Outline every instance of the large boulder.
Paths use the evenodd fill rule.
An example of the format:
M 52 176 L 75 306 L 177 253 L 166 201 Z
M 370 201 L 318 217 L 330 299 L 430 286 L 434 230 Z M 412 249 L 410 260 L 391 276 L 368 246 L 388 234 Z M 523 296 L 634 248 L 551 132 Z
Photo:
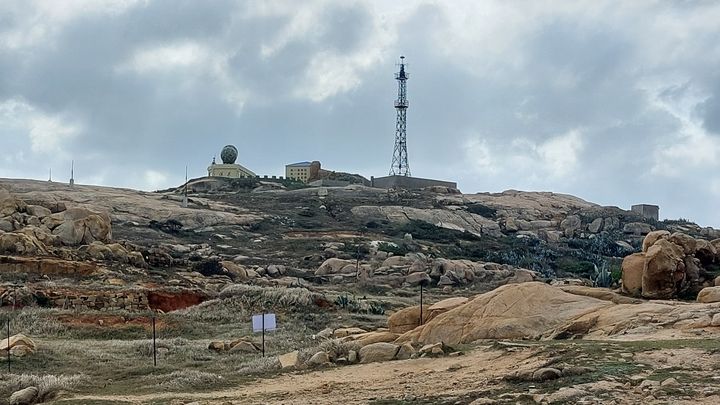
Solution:
M 715 286 L 711 287 L 707 287 L 702 289 L 699 293 L 697 297 L 697 301 L 703 303 L 711 303 L 720 302 L 720 287 Z
M 351 261 L 335 258 L 330 258 L 323 262 L 320 266 L 315 272 L 315 275 L 324 275 L 341 273 L 343 268 L 350 266 L 354 268 L 356 263 Z
M 362 333 L 360 334 L 350 335 L 342 339 L 344 341 L 351 341 L 356 343 L 359 347 L 363 347 L 372 344 L 380 342 L 394 342 L 400 335 L 400 334 L 387 331 L 374 331 L 370 332 Z
M 657 241 L 661 239 L 668 239 L 671 234 L 669 231 L 663 230 L 657 230 L 659 231 L 654 231 L 647 234 L 643 241 L 642 248 L 642 252 L 647 252 L 650 246 L 651 246 Z
M 615 305 L 611 302 L 581 295 L 570 294 L 541 282 L 504 285 L 488 293 L 479 295 L 467 303 L 449 311 L 439 315 L 422 326 L 402 335 L 396 343 L 409 342 L 423 344 L 442 342 L 451 346 L 458 344 L 468 343 L 481 339 L 503 339 L 538 338 L 573 319 L 605 307 Z
M 9 401 L 9 405 L 30 405 L 34 403 L 37 396 L 39 392 L 38 388 L 34 387 L 28 387 L 21 390 L 15 392 L 10 396 Z
M 392 343 L 378 342 L 380 343 L 375 343 L 362 347 L 359 352 L 360 362 L 365 363 L 377 362 L 393 360 L 398 353 L 400 346 Z
M 675 232 L 667 238 L 669 241 L 682 248 L 685 255 L 692 255 L 695 253 L 697 244 L 696 239 L 689 235 L 679 232 Z
M 95 241 L 108 242 L 112 239 L 111 221 L 109 216 L 105 213 L 97 213 L 85 208 L 72 208 L 65 211 L 50 215 L 42 223 L 52 229 L 53 234 L 59 236 L 63 244 L 71 246 L 85 244 L 89 244 Z
M 622 282 L 622 292 L 628 294 L 635 296 L 640 296 L 642 293 L 642 282 L 646 259 L 645 253 L 635 253 L 625 257 L 622 263 L 622 274 L 621 278 Z
M 11 354 L 15 348 L 24 348 L 20 350 L 25 354 L 34 352 L 36 349 L 36 345 L 34 341 L 28 337 L 23 334 L 17 334 L 8 339 L 3 339 L 0 343 L 0 351 L 5 352 L 10 348 Z
M 654 243 L 647 251 L 646 256 L 645 266 L 642 279 L 642 295 L 644 298 L 661 299 L 668 299 L 674 297 L 686 282 L 685 265 L 683 259 L 685 255 L 683 250 L 684 249 L 668 240 L 661 239 Z

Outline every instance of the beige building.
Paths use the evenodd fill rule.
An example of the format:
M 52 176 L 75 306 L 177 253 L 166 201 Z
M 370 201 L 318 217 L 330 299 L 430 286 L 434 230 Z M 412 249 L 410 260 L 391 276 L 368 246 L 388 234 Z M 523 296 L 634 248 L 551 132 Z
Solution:
M 291 179 L 304 182 L 308 182 L 312 180 L 317 178 L 320 171 L 320 161 L 315 161 L 311 162 L 307 161 L 305 162 L 300 162 L 292 164 L 286 165 L 285 177 Z
M 237 149 L 232 145 L 227 145 L 222 150 L 221 154 L 222 164 L 216 164 L 214 157 L 211 164 L 208 168 L 208 177 L 214 177 L 241 178 L 252 178 L 256 177 L 256 174 L 243 166 L 235 163 L 238 155 Z

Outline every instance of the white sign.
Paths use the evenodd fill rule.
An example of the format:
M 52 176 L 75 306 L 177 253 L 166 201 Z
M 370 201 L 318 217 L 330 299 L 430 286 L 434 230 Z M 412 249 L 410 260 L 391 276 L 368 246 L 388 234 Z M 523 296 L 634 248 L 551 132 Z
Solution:
M 265 331 L 272 331 L 276 330 L 276 318 L 275 314 L 271 313 L 270 314 L 256 315 L 252 315 L 252 322 L 253 332 L 263 332 L 263 326 Z M 263 323 L 263 316 L 264 318 L 264 326 Z

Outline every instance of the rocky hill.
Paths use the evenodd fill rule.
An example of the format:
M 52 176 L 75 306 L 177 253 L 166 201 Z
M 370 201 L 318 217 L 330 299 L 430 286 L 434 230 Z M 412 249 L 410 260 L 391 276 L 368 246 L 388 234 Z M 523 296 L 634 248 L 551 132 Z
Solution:
M 308 188 L 297 184 L 256 180 L 192 180 L 188 185 L 188 205 L 183 207 L 185 187 L 155 192 L 0 178 L 0 305 L 9 310 L 14 336 L 6 346 L 20 372 L 0 381 L 0 397 L 33 397 L 26 403 L 43 402 L 71 389 L 82 392 L 69 403 L 139 402 L 174 401 L 174 394 L 155 395 L 158 385 L 186 399 L 232 398 L 249 403 L 284 402 L 289 391 L 270 389 L 278 397 L 266 398 L 259 391 L 247 398 L 242 390 L 195 393 L 247 385 L 249 376 L 262 376 L 272 383 L 282 371 L 352 365 L 376 375 L 387 375 L 365 363 L 390 360 L 427 362 L 434 357 L 465 355 L 493 369 L 493 356 L 511 355 L 528 363 L 520 370 L 509 363 L 502 373 L 472 372 L 495 380 L 484 392 L 475 383 L 460 391 L 439 387 L 437 391 L 413 390 L 428 403 L 467 403 L 490 396 L 512 400 L 527 395 L 527 385 L 561 379 L 535 389 L 538 402 L 581 397 L 598 404 L 636 385 L 634 399 L 642 400 L 649 391 L 661 398 L 675 398 L 648 379 L 654 371 L 632 380 L 628 371 L 642 373 L 642 366 L 625 366 L 626 359 L 645 359 L 642 347 L 592 346 L 558 348 L 550 343 L 536 346 L 490 347 L 478 342 L 511 339 L 553 341 L 572 339 L 656 341 L 713 338 L 720 334 L 720 288 L 720 232 L 682 221 L 653 221 L 616 207 L 603 207 L 569 195 L 514 191 L 461 195 L 457 190 L 438 187 L 413 191 L 376 189 L 362 186 Z M 268 358 L 260 357 L 261 345 L 248 320 L 262 311 L 275 313 L 281 328 L 269 335 Z M 293 392 L 293 399 L 323 398 L 322 403 L 336 403 L 318 376 L 304 392 Z M 368 376 L 368 385 L 343 394 L 362 403 L 372 402 L 383 384 Z M 154 347 L 147 340 L 156 327 L 162 338 Z M 405 375 L 419 384 L 426 374 L 409 371 Z M 643 299 L 696 299 L 698 304 Z M 589 381 L 602 381 L 610 388 L 598 391 Z M 383 398 L 396 401 L 405 397 L 389 391 Z M 702 343 L 693 344 L 693 350 L 704 354 Z M 424 292 L 424 306 L 418 305 L 419 293 Z M 148 368 L 151 358 L 162 364 Z M 622 353 L 621 360 L 606 353 Z

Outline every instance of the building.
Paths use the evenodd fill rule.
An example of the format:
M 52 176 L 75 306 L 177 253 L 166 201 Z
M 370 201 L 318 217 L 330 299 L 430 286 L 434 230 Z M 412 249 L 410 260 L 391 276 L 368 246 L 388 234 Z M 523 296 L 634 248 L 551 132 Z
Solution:
M 221 156 L 222 164 L 217 164 L 214 157 L 211 164 L 208 168 L 208 177 L 214 177 L 239 178 L 255 178 L 256 174 L 243 166 L 235 163 L 238 156 L 238 151 L 236 147 L 232 145 L 226 145 L 221 152 Z
M 314 161 L 312 162 L 306 161 L 285 165 L 285 176 L 286 178 L 304 182 L 308 182 L 318 178 L 321 169 L 321 165 L 319 161 Z
M 650 219 L 659 220 L 659 206 L 655 205 L 645 204 L 640 204 L 631 206 L 631 211 L 638 214 Z

